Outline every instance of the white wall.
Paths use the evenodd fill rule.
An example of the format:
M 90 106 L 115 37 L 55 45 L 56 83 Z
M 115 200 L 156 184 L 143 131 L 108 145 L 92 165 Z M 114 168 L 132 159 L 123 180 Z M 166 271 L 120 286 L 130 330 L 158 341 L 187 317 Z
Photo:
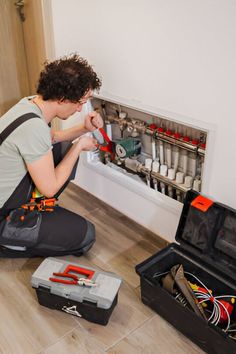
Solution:
M 236 79 L 235 65 L 236 61 L 236 0 L 140 0 L 89 0 L 52 0 L 52 4 L 56 57 L 77 51 L 91 62 L 103 80 L 102 96 L 114 99 L 138 108 L 144 108 L 160 114 L 210 130 L 204 180 L 203 192 L 214 199 L 236 208 L 236 178 L 235 153 L 236 109 L 235 105 Z

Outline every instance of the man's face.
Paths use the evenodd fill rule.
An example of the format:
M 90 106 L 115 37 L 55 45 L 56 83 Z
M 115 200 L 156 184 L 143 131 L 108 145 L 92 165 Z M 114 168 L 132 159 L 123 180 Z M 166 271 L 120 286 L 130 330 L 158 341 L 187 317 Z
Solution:
M 58 106 L 57 117 L 63 120 L 65 120 L 75 113 L 81 111 L 83 106 L 91 96 L 92 94 L 92 90 L 90 90 L 76 103 L 74 103 L 68 100 L 58 101 Z

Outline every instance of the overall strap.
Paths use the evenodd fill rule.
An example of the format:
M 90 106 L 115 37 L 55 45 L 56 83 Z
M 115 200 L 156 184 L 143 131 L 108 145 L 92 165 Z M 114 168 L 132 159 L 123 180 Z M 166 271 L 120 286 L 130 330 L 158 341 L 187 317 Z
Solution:
M 34 113 L 30 112 L 23 115 L 19 117 L 5 128 L 0 135 L 0 146 L 6 138 L 18 127 L 26 121 L 33 118 L 40 118 L 39 116 Z M 28 190 L 32 183 L 31 177 L 30 177 L 28 173 L 23 177 L 23 178 L 19 185 L 14 192 L 19 191 L 19 197 L 16 193 L 17 197 L 16 195 L 17 200 L 21 196 L 22 192 L 21 188 L 17 188 L 22 186 L 22 189 L 25 185 L 27 189 Z M 2 218 L 8 214 L 8 209 L 15 208 L 17 207 L 12 205 L 11 206 L 12 202 L 13 196 L 10 196 L 8 200 L 5 203 L 1 209 L 0 207 L 0 222 Z
M 6 127 L 0 134 L 0 146 L 6 138 L 19 126 L 26 121 L 32 118 L 40 118 L 39 116 L 34 113 L 27 113 L 19 117 Z

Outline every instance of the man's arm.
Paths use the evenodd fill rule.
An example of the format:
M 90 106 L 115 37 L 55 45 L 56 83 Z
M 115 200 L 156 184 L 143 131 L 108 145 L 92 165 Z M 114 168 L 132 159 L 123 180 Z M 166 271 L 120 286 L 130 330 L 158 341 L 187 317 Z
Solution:
M 54 143 L 66 141 L 71 141 L 79 137 L 89 131 L 92 131 L 103 126 L 103 121 L 99 113 L 95 111 L 94 111 L 92 112 L 91 112 L 85 117 L 84 122 L 82 122 L 73 127 L 63 130 L 57 131 L 53 131 L 53 129 L 51 133 L 52 137 L 52 143 Z
M 53 143 L 61 142 L 66 141 L 71 141 L 79 137 L 89 131 L 84 127 L 84 123 L 80 123 L 73 127 L 67 129 L 56 131 L 51 130 L 52 142 Z
M 31 163 L 27 163 L 27 168 L 36 186 L 40 193 L 47 197 L 51 197 L 55 195 L 60 189 L 64 184 L 69 177 L 81 151 L 87 151 L 91 150 L 95 148 L 96 140 L 90 137 L 85 136 L 80 138 L 78 142 L 73 145 L 60 163 L 54 168 L 54 163 L 52 151 L 50 151 L 40 159 Z

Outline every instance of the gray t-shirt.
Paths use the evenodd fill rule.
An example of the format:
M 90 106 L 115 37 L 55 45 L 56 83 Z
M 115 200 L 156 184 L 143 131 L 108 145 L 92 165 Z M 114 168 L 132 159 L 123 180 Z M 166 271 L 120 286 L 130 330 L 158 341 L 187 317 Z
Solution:
M 4 142 L 0 146 L 0 209 L 4 204 L 5 202 L 10 196 L 27 172 L 26 163 L 30 163 L 39 159 L 46 154 L 52 147 L 50 129 L 39 108 L 29 100 L 33 97 L 26 97 L 21 100 L 0 118 L 0 133 L 12 122 L 23 114 L 33 112 L 41 118 L 33 118 L 25 122 L 14 130 Z

